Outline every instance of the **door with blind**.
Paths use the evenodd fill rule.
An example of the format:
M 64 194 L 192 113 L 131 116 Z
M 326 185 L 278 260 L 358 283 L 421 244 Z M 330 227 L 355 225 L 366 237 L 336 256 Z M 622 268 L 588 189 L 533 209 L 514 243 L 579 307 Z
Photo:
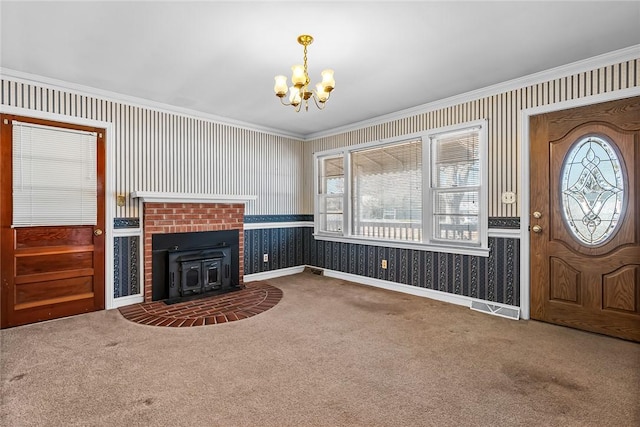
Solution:
M 531 318 L 640 342 L 640 173 L 640 97 L 626 99 L 534 116 L 531 122 Z
M 105 239 L 104 185 L 105 175 L 105 129 L 73 125 L 2 114 L 0 144 L 3 162 L 0 174 L 2 195 L 0 199 L 1 211 L 0 221 L 2 242 L 0 247 L 2 307 L 1 323 L 3 328 L 105 309 L 105 268 L 104 261 Z

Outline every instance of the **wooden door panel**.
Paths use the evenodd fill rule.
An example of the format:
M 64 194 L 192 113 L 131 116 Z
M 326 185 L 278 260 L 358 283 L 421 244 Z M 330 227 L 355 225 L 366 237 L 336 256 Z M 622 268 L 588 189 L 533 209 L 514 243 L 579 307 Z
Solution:
M 636 263 L 639 259 L 636 251 L 631 250 L 627 247 L 622 247 L 598 257 L 598 262 L 586 265 L 580 268 L 581 271 L 594 271 L 600 273 L 604 272 L 608 273 L 616 270 L 625 265 Z M 563 243 L 556 241 L 547 242 L 547 246 L 558 258 L 562 259 L 570 265 L 575 267 L 584 259 L 584 255 L 569 248 Z
M 531 209 L 541 213 L 540 218 L 531 217 L 531 231 L 531 318 L 640 342 L 640 228 L 639 223 L 640 201 L 637 193 L 640 183 L 637 171 L 640 167 L 640 97 L 626 99 L 531 117 Z M 598 232 L 607 231 L 598 239 L 585 240 L 570 228 L 583 225 L 588 227 L 604 225 Z M 592 150 L 573 159 L 574 147 L 582 147 L 583 142 L 588 149 L 600 150 L 604 153 L 613 153 L 613 157 L 594 155 Z M 562 186 L 565 161 L 571 161 L 571 168 L 576 167 L 576 172 L 566 186 Z M 563 205 L 569 196 L 581 202 L 573 208 L 572 217 L 565 217 Z M 615 202 L 603 208 L 606 199 Z M 617 215 L 618 223 L 608 221 Z M 594 236 L 593 228 L 589 228 L 590 236 Z M 614 175 L 615 183 L 609 182 Z
M 1 143 L 0 148 L 3 159 L 9 159 L 0 170 L 0 186 L 2 190 L 0 224 L 2 243 L 0 247 L 2 304 L 1 327 L 14 326 L 103 309 L 105 305 L 104 260 L 105 235 L 95 230 L 104 230 L 105 223 L 104 200 L 105 161 L 104 130 L 99 129 L 7 115 L 2 115 Z M 12 227 L 12 123 L 13 119 L 40 125 L 76 129 L 97 133 L 97 216 L 95 225 L 71 225 L 20 227 Z
M 581 304 L 581 276 L 580 272 L 561 259 L 554 257 L 550 257 L 550 300 L 556 300 L 564 302 L 569 302 L 577 304 Z
M 91 267 L 86 269 L 68 269 L 68 270 L 43 273 L 29 275 L 15 276 L 14 282 L 16 285 L 23 284 L 43 282 L 55 280 L 63 280 L 92 275 L 94 274 L 94 270 Z
M 94 226 L 76 226 L 72 228 L 59 226 L 41 226 L 39 227 L 19 228 L 15 229 L 16 235 L 16 249 L 39 248 L 51 246 L 70 246 L 93 245 L 93 234 Z
M 94 311 L 96 310 L 92 299 L 87 298 L 67 297 L 61 297 L 58 299 L 52 299 L 50 304 L 43 304 L 33 303 L 20 306 L 11 314 L 12 318 L 10 326 L 22 325 L 64 317 Z
M 74 277 L 65 279 L 20 283 L 16 283 L 16 310 L 38 306 L 52 304 L 56 302 L 68 301 L 93 298 L 93 275 Z
M 623 316 L 624 313 L 616 313 L 618 318 L 614 324 L 604 316 L 599 315 L 596 311 L 586 315 L 578 316 L 575 315 L 575 308 L 570 304 L 557 304 L 553 311 L 547 313 L 545 319 L 538 319 L 546 322 L 591 332 L 608 335 L 614 337 L 618 337 L 634 341 L 638 341 L 638 324 L 637 317 L 633 315 Z
M 566 135 L 567 131 L 578 127 L 587 123 L 592 123 L 601 124 L 606 122 L 614 124 L 617 128 L 627 131 L 633 131 L 640 128 L 640 117 L 637 109 L 638 97 L 634 97 L 619 101 L 614 101 L 582 107 L 575 108 L 563 111 L 558 114 L 553 113 L 546 115 L 549 126 L 546 131 L 549 141 L 554 141 Z
M 82 269 L 93 268 L 93 254 L 90 250 L 86 252 L 59 252 L 54 254 L 48 253 L 33 254 L 29 256 L 20 256 L 16 257 L 16 277 L 36 274 L 40 274 L 55 271 L 62 271 L 74 269 Z
M 640 299 L 640 265 L 629 265 L 609 274 L 603 275 L 602 282 L 603 305 L 603 310 L 612 310 L 626 312 L 634 314 L 640 313 L 639 309 Z

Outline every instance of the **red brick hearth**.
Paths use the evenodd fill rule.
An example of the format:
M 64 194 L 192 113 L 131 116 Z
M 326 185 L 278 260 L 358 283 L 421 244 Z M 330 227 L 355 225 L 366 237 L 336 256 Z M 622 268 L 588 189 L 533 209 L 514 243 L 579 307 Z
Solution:
M 245 319 L 261 313 L 275 306 L 282 299 L 283 291 L 265 282 L 251 282 L 243 289 L 221 295 L 167 305 L 161 301 L 140 303 L 119 308 L 119 310 L 124 317 L 133 322 L 153 326 L 186 327 L 219 324 Z
M 144 242 L 144 302 L 152 302 L 152 235 L 159 233 L 172 233 L 195 232 L 230 230 L 239 230 L 239 267 L 240 271 L 239 282 L 242 286 L 244 267 L 243 263 L 244 243 L 244 203 L 184 203 L 166 202 L 162 203 L 150 202 L 145 202 L 143 212 Z

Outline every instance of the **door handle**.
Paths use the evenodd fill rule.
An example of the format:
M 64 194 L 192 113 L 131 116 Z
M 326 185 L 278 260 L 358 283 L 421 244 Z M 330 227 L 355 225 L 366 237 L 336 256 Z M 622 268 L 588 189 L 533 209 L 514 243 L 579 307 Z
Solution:
M 536 233 L 541 233 L 542 231 L 542 227 L 538 225 L 534 225 L 532 228 L 532 231 Z
M 537 211 L 533 212 L 533 217 L 537 219 L 541 218 L 542 214 L 540 213 L 542 212 Z
M 103 231 L 100 229 L 95 229 L 93 232 L 95 236 L 99 236 L 103 234 Z

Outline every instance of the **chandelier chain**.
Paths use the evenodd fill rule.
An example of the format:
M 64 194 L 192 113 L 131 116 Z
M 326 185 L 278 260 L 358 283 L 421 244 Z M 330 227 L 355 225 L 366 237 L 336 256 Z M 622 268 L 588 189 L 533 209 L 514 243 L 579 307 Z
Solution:
M 305 82 L 305 86 L 307 86 L 309 84 L 310 80 L 308 75 L 307 60 L 307 44 L 305 44 L 304 47 L 304 66 Z

